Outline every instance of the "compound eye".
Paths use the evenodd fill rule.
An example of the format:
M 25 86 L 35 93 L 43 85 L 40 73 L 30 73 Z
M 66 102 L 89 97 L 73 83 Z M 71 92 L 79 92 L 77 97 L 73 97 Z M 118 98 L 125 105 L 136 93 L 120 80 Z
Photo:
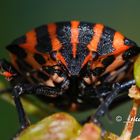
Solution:
M 130 46 L 137 46 L 137 44 L 133 41 L 127 38 L 124 39 L 124 44 Z
M 57 52 L 55 51 L 54 51 L 50 53 L 50 57 L 54 60 L 56 60 L 56 56 Z

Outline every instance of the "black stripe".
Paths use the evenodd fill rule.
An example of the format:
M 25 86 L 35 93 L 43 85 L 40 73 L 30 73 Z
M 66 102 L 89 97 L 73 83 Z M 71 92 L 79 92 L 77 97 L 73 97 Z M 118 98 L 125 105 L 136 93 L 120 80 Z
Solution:
M 24 73 L 32 71 L 33 67 L 32 69 L 32 66 L 23 59 L 17 59 L 16 62 L 18 66 L 20 71 Z
M 103 58 L 102 63 L 104 66 L 105 67 L 106 67 L 113 63 L 114 59 L 115 61 L 115 56 L 113 55 L 109 55 L 111 56 L 107 56 L 104 60 Z
M 116 31 L 108 27 L 104 27 L 102 35 L 100 40 L 98 44 L 97 51 L 99 55 L 105 55 L 113 52 L 114 49 L 112 43 L 113 45 L 113 40 L 115 32 Z
M 105 68 L 101 67 L 96 67 L 92 72 L 92 73 L 94 76 L 98 76 L 102 74 L 105 70 Z
M 27 55 L 26 51 L 22 48 L 17 45 L 14 45 L 12 44 L 6 47 L 8 51 L 9 51 L 13 54 L 17 56 L 19 58 L 25 58 Z
M 71 26 L 70 22 L 58 22 L 57 24 L 56 22 L 57 28 L 57 32 L 56 30 L 57 37 L 61 43 L 63 45 L 67 45 L 68 44 L 69 45 L 71 41 Z
M 72 57 L 72 51 L 71 36 L 71 23 L 69 22 L 58 22 L 60 23 L 56 23 L 57 27 L 57 32 L 56 30 L 57 37 L 62 45 L 62 48 L 60 50 L 61 53 L 63 57 L 64 57 L 67 64 L 71 62 L 70 61 Z
M 132 47 L 130 48 L 124 52 L 122 56 L 124 60 L 128 60 L 140 53 L 140 48 L 138 47 Z
M 46 60 L 45 59 L 41 54 L 35 53 L 33 57 L 34 57 L 34 58 L 38 63 L 42 65 L 46 63 Z
M 49 79 L 49 77 L 47 75 L 40 71 L 38 71 L 37 74 L 37 76 L 45 81 Z
M 92 39 L 94 34 L 93 29 L 94 25 L 93 24 L 81 22 L 79 25 L 78 30 L 79 28 L 79 34 L 78 38 L 79 42 L 77 46 L 77 55 L 78 61 L 82 64 L 85 58 L 89 53 L 89 48 L 88 50 L 87 46 L 90 42 Z
M 79 35 L 78 40 L 79 38 L 79 44 L 83 44 L 83 45 L 87 46 L 92 39 L 92 38 L 94 34 L 93 29 L 95 25 L 95 24 L 83 22 L 80 22 L 78 29 L 79 27 Z
M 26 36 L 24 35 L 16 39 L 11 43 L 17 45 L 19 44 L 23 44 L 26 43 Z
M 44 52 L 42 53 L 49 52 L 53 49 L 52 48 L 51 42 L 47 28 L 47 25 L 42 25 L 44 26 L 41 26 L 35 29 L 37 38 L 37 42 L 36 49 L 40 52 Z

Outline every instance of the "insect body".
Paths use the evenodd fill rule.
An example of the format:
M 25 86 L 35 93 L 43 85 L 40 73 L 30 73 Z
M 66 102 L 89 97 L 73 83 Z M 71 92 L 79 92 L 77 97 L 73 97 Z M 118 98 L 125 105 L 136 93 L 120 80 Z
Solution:
M 40 27 L 34 29 L 23 36 L 17 39 L 10 44 L 7 48 L 11 55 L 12 65 L 13 70 L 18 72 L 12 79 L 11 82 L 13 86 L 13 94 L 17 108 L 20 117 L 19 117 L 22 128 L 26 127 L 28 124 L 25 115 L 24 111 L 20 102 L 19 96 L 27 92 L 38 95 L 46 95 L 46 100 L 50 101 L 54 100 L 55 104 L 60 105 L 65 105 L 70 106 L 73 104 L 79 106 L 83 103 L 89 104 L 89 99 L 94 105 L 93 98 L 108 97 L 115 92 L 118 93 L 134 84 L 136 82 L 133 80 L 122 82 L 127 78 L 126 75 L 130 66 L 132 65 L 135 58 L 140 51 L 136 43 L 125 37 L 120 33 L 111 28 L 107 27 L 102 24 L 96 24 L 84 22 L 74 21 L 68 22 L 61 22 L 44 25 Z M 1 67 L 4 67 L 3 69 L 8 69 L 9 63 L 5 68 L 4 65 L 4 61 L 1 62 Z M 104 102 L 108 101 L 108 98 Z M 56 98 L 49 99 L 53 97 Z M 113 96 L 111 102 L 114 98 Z M 110 103 L 109 101 L 108 107 Z

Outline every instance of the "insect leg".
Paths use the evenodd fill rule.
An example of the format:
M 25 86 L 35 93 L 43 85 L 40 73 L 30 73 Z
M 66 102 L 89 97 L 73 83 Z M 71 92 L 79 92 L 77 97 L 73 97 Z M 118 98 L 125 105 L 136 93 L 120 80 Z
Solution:
M 70 83 L 68 79 L 65 80 L 59 85 L 55 87 L 45 86 L 47 85 L 41 85 L 33 86 L 32 89 L 31 93 L 34 94 L 38 95 L 42 95 L 51 97 L 55 97 L 63 94 L 66 89 L 68 89 Z
M 14 79 L 18 76 L 19 76 L 19 74 L 16 70 L 13 66 L 11 66 L 13 65 L 4 59 L 0 59 L 0 75 L 4 76 L 8 81 L 10 81 Z
M 19 121 L 20 125 L 20 132 L 24 129 L 30 125 L 28 124 L 30 124 L 26 114 L 23 108 L 22 104 L 20 100 L 20 96 L 24 95 L 22 94 L 27 94 L 27 92 L 32 93 L 30 94 L 43 95 L 53 97 L 55 97 L 62 94 L 63 93 L 63 89 L 62 91 L 63 87 L 62 89 L 51 87 L 39 85 L 38 86 L 30 85 L 26 84 L 28 85 L 19 85 L 15 86 L 12 93 L 13 97 L 16 107 L 18 114 Z M 6 90 L 2 90 L 1 92 L 4 92 L 11 91 L 11 88 L 10 88 Z M 64 85 L 65 87 L 66 82 Z
M 131 86 L 135 84 L 135 80 L 131 80 L 126 82 L 120 83 L 115 83 L 112 85 L 112 89 L 111 93 L 107 96 L 103 103 L 100 105 L 94 115 L 91 116 L 90 120 L 93 122 L 97 122 L 99 118 L 105 114 L 108 110 L 109 106 L 113 101 L 116 97 L 117 99 L 118 94 L 122 91 L 126 90 L 131 87 Z
M 24 84 L 17 84 L 19 85 L 14 86 L 13 91 L 12 93 L 13 97 L 16 107 L 19 119 L 20 127 L 20 131 L 21 131 L 27 127 L 28 127 L 30 123 L 25 112 L 20 99 L 20 96 L 27 94 L 40 95 L 48 96 L 51 97 L 55 97 L 62 94 L 63 92 L 63 86 L 61 90 L 61 88 L 51 87 L 44 85 L 46 86 L 42 85 L 38 85 Z
M 12 93 L 13 97 L 16 107 L 18 114 L 19 121 L 20 125 L 20 131 L 21 131 L 29 126 L 29 124 L 30 124 L 28 119 L 23 108 L 20 98 L 20 95 L 26 93 L 22 90 L 24 89 L 20 86 L 18 85 L 13 88 L 13 92 Z
M 0 70 L 9 71 L 11 71 L 12 73 L 16 72 L 15 73 L 17 72 L 14 68 L 11 63 L 10 64 L 7 60 L 3 59 L 0 59 Z

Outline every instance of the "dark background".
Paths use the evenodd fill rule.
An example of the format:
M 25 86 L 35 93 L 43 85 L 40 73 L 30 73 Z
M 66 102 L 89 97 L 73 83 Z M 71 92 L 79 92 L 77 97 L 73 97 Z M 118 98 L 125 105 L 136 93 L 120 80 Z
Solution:
M 35 27 L 47 23 L 59 21 L 74 20 L 86 21 L 91 22 L 103 23 L 121 32 L 128 37 L 140 44 L 140 0 L 103 0 L 50 0 L 52 1 L 46 0 L 26 0 L 22 1 L 16 0 L 4 0 L 0 2 L 0 58 L 7 57 L 7 53 L 4 47 L 12 41 L 12 40 L 16 38 Z M 17 116 L 16 112 L 14 107 L 2 100 L 0 100 L 0 140 L 8 140 L 16 131 L 18 127 Z M 118 134 L 120 134 L 124 124 L 121 122 L 116 122 L 114 118 L 118 115 L 121 115 L 125 121 L 126 119 L 132 104 L 129 101 L 122 106 L 120 106 L 114 110 L 111 114 L 113 119 L 113 123 L 106 123 L 107 119 L 104 117 L 104 124 L 106 128 Z M 138 133 L 138 126 L 135 129 L 135 137 Z M 3 81 L 3 79 L 0 80 Z

